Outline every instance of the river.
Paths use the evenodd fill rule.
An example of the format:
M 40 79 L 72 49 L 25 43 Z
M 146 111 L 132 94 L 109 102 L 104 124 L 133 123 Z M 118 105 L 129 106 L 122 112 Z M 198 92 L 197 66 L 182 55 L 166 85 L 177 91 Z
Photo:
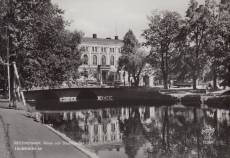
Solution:
M 105 108 L 98 107 L 93 109 L 63 110 L 40 110 L 38 116 L 41 122 L 52 126 L 53 128 L 62 133 L 74 141 L 83 145 L 90 151 L 95 153 L 102 158 L 143 158 L 166 157 L 184 158 L 195 157 L 219 157 L 224 158 L 230 157 L 230 150 L 229 146 L 230 134 L 230 118 L 229 109 L 212 108 L 205 105 L 197 106 L 192 106 L 186 107 L 180 103 L 169 106 L 151 106 L 147 105 L 133 106 L 125 106 Z

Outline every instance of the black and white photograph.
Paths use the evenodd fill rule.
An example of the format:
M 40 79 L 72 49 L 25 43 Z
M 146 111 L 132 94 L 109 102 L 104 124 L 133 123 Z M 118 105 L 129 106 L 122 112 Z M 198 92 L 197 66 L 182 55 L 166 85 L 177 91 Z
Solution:
M 230 0 L 0 0 L 0 158 L 230 158 Z

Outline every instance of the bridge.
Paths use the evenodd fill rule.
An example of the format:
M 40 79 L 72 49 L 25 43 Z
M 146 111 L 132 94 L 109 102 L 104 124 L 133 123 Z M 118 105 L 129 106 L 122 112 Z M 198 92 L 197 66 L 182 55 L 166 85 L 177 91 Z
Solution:
M 79 99 L 98 99 L 98 96 L 113 96 L 113 98 L 120 96 L 119 94 L 124 91 L 124 88 L 61 88 L 59 89 L 50 89 L 36 90 L 32 90 L 24 91 L 25 99 L 28 100 L 58 100 L 61 98 L 69 97 Z
M 28 100 L 37 100 L 35 101 L 42 100 L 60 100 L 61 98 L 70 97 L 77 99 L 75 100 L 88 99 L 98 99 L 99 96 L 106 97 L 110 96 L 111 97 L 115 100 L 130 99 L 135 100 L 139 99 L 140 100 L 149 99 L 160 100 L 162 101 L 166 99 L 171 99 L 171 96 L 164 95 L 162 94 L 157 90 L 151 89 L 146 89 L 148 90 L 141 88 L 138 89 L 134 88 L 62 88 L 60 89 L 52 89 L 38 90 L 34 90 L 24 91 L 25 99 Z

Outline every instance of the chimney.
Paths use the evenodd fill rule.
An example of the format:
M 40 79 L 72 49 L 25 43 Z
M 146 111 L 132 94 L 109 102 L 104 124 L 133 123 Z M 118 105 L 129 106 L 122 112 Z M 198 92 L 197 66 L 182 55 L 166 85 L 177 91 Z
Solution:
M 115 40 L 118 40 L 118 36 L 115 36 Z
M 93 34 L 93 38 L 97 38 L 97 34 Z
M 112 39 L 109 37 L 105 38 L 108 39 Z

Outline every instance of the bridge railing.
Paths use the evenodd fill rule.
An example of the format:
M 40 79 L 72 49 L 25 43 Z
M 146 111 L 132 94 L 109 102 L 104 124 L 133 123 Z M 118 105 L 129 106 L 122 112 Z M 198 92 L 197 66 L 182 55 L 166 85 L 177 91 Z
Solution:
M 99 83 L 101 82 L 96 82 L 80 81 L 56 81 L 50 82 L 52 81 L 48 81 L 46 82 L 42 82 L 35 84 L 25 84 L 24 89 L 25 90 L 37 90 L 52 89 L 69 88 L 74 88 L 91 87 L 98 87 L 96 88 L 103 86 Z
M 25 86 L 24 90 L 38 90 L 53 89 L 70 88 L 97 88 L 101 87 L 112 88 L 119 88 L 121 83 L 119 82 L 111 82 L 113 81 L 107 82 L 109 81 L 105 82 L 101 83 L 101 82 L 89 80 L 87 82 L 87 80 L 85 81 L 65 81 L 47 82 L 43 82 L 32 85 L 31 83 L 29 86 L 29 84 Z

